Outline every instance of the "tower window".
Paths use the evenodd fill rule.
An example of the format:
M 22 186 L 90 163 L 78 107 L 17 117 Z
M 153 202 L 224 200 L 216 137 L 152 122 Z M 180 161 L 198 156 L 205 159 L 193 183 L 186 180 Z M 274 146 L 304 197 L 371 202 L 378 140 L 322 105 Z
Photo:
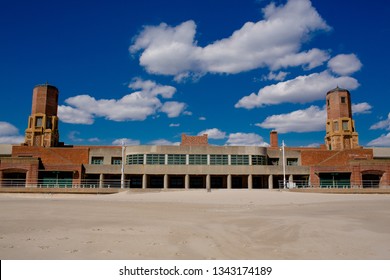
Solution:
M 330 107 L 330 102 L 328 98 L 327 101 L 327 106 Z
M 344 121 L 343 119 L 342 123 L 342 127 L 344 131 L 345 131 L 349 130 L 348 123 L 348 121 Z
M 334 131 L 339 131 L 339 125 L 338 121 L 334 121 Z
M 342 95 L 341 99 L 341 103 L 345 104 L 346 102 L 346 97 L 343 97 Z
M 35 126 L 38 127 L 42 127 L 42 123 L 43 119 L 42 117 L 36 117 L 36 122 Z

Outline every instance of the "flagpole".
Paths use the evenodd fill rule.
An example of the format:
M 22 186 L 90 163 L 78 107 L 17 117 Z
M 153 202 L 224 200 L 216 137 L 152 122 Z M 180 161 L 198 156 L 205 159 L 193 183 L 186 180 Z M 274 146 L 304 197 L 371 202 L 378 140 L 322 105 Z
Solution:
M 282 152 L 283 168 L 283 188 L 286 188 L 286 173 L 285 158 L 285 144 L 283 139 L 282 144 Z
M 125 154 L 124 156 L 125 148 L 124 141 L 122 141 L 122 153 L 121 168 L 121 188 L 123 189 L 125 187 L 124 184 L 124 164 Z

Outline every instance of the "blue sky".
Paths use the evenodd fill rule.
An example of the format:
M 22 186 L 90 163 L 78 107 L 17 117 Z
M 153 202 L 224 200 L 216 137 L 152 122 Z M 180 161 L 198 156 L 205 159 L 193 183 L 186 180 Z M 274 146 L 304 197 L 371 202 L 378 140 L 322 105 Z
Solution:
M 0 83 L 2 92 L 0 106 L 0 143 L 21 143 L 31 109 L 32 88 L 36 85 L 48 82 L 59 89 L 60 140 L 67 144 L 82 145 L 116 145 L 124 139 L 127 144 L 178 144 L 182 133 L 193 135 L 209 133 L 209 143 L 216 145 L 268 145 L 270 131 L 275 128 L 288 146 L 314 146 L 324 143 L 326 113 L 323 108 L 326 92 L 338 86 L 351 91 L 355 123 L 361 146 L 390 146 L 389 72 L 390 56 L 390 5 L 388 1 L 341 0 L 337 1 L 305 0 L 236 0 L 158 1 L 154 0 L 132 1 L 119 0 L 103 1 L 0 1 Z

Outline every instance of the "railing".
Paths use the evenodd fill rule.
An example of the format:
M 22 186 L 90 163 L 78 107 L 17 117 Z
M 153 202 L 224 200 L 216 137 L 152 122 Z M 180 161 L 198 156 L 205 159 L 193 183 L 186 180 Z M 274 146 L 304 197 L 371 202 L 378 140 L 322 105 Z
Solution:
M 351 182 L 348 180 L 334 180 L 336 181 L 328 180 L 324 180 L 319 184 L 312 184 L 309 182 L 305 180 L 295 180 L 292 182 L 286 181 L 286 186 L 284 186 L 284 181 L 279 179 L 278 183 L 278 187 L 281 189 L 286 188 L 290 189 L 291 188 L 379 188 L 380 186 L 380 180 L 363 180 L 358 183 Z
M 77 183 L 72 182 L 72 180 L 56 179 L 49 179 L 51 180 L 42 179 L 32 182 L 27 181 L 23 179 L 6 179 L 0 180 L 0 187 L 19 188 L 29 187 L 46 188 L 121 188 L 122 184 L 121 180 L 114 179 L 99 181 L 101 180 L 82 180 Z M 123 184 L 124 188 L 130 188 L 130 180 L 124 180 Z
M 0 187 L 7 188 L 23 188 L 27 187 L 46 188 L 121 188 L 122 182 L 120 179 L 106 179 L 102 180 L 94 179 L 90 179 L 82 180 L 76 183 L 68 179 L 51 179 L 50 180 L 46 179 L 30 182 L 23 179 L 6 179 L 0 180 Z M 287 180 L 285 187 L 283 180 L 279 180 L 277 186 L 274 185 L 274 189 L 278 188 L 280 189 L 289 188 L 287 189 L 296 188 L 378 188 L 381 186 L 379 180 L 363 180 L 358 183 L 351 182 L 348 180 L 331 181 L 333 180 L 324 180 L 319 184 L 312 184 L 306 180 L 295 180 L 291 182 Z M 142 186 L 133 181 L 131 185 L 130 180 L 124 180 L 123 183 L 123 188 L 141 188 Z

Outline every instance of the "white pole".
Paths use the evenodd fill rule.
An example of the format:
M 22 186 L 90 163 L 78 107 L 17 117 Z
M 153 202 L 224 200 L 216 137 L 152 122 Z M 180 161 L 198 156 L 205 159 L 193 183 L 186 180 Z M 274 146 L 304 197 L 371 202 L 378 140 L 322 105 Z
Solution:
M 285 144 L 283 139 L 282 144 L 282 152 L 283 168 L 283 188 L 286 188 L 286 169 L 285 162 L 286 164 L 285 159 Z
M 125 152 L 125 148 L 124 141 L 122 141 L 122 153 L 121 168 L 121 188 L 124 188 L 124 166 L 125 154 L 124 156 Z

